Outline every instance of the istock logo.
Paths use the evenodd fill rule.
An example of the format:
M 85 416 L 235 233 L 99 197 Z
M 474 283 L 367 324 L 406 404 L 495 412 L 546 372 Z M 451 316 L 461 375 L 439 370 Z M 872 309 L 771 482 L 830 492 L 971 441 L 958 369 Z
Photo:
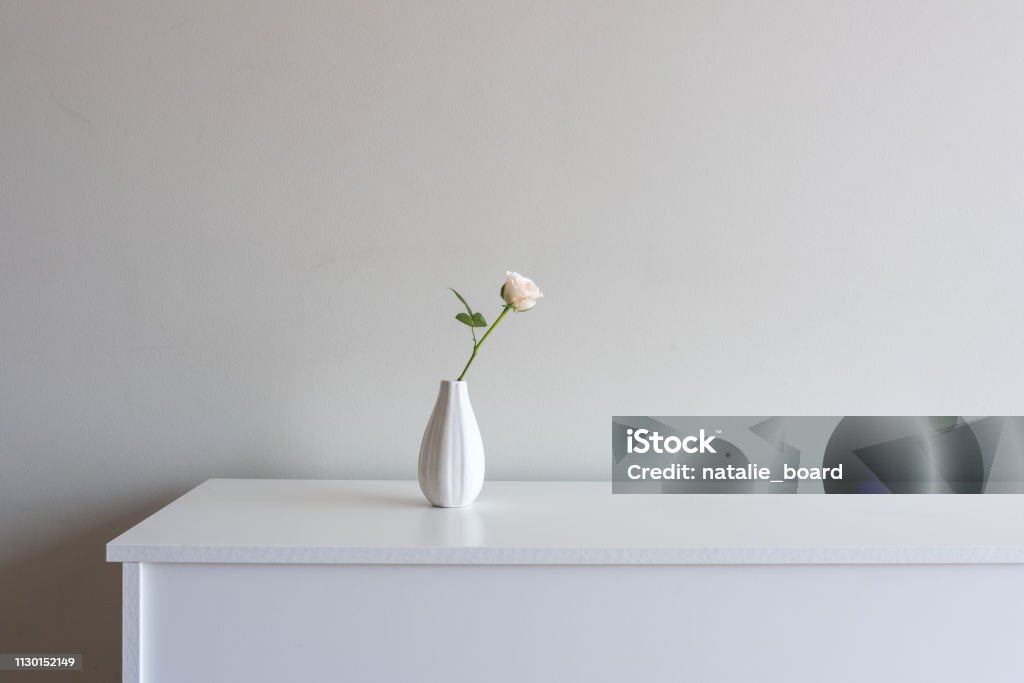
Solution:
M 631 429 L 626 429 L 627 439 L 627 453 L 632 453 L 642 454 L 650 452 L 657 454 L 674 454 L 682 451 L 689 454 L 702 453 L 717 453 L 711 445 L 716 436 L 706 436 L 705 430 L 701 429 L 698 436 L 691 435 L 681 439 L 676 436 L 663 437 L 659 432 L 646 429 Z

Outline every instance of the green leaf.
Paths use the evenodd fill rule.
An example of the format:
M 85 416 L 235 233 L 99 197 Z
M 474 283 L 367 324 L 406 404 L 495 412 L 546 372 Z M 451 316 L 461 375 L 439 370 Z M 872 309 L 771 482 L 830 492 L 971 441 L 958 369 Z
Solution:
M 469 314 L 460 312 L 454 317 L 459 321 L 468 326 L 472 327 L 476 326 L 473 318 Z
M 473 315 L 473 312 L 469 305 L 463 296 L 453 288 L 450 288 L 455 295 L 464 306 L 466 310 L 470 317 Z M 467 322 L 466 324 L 471 324 Z
M 488 324 L 481 313 L 477 312 L 472 314 L 473 327 L 486 328 Z

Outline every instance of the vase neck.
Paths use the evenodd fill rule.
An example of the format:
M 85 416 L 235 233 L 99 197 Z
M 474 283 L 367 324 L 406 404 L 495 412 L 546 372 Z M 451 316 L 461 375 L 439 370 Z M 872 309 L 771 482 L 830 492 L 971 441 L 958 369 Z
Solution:
M 453 401 L 464 400 L 468 398 L 468 386 L 465 381 L 445 380 L 441 380 L 439 390 L 439 398 L 443 398 L 449 401 Z

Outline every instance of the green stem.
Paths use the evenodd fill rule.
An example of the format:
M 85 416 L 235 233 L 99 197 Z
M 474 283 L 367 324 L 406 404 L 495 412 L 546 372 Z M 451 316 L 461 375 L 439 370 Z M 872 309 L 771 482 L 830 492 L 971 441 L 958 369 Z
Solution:
M 456 381 L 462 381 L 465 375 L 475 358 L 480 347 L 505 316 L 511 308 L 511 304 L 507 304 L 497 318 L 486 331 L 479 341 L 474 343 L 473 349 L 470 357 L 467 363 L 458 377 Z

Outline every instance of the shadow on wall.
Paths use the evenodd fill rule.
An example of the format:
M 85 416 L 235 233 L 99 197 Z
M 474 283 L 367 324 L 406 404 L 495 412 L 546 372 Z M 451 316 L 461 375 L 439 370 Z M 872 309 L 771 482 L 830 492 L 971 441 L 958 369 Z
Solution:
M 105 562 L 105 543 L 184 493 L 187 488 L 176 494 L 170 495 L 145 506 L 122 512 L 108 521 L 68 536 L 41 552 L 4 561 L 0 566 L 0 653 L 77 653 L 83 656 L 83 672 L 3 672 L 0 677 L 4 681 L 28 681 L 32 683 L 67 683 L 71 680 L 85 683 L 121 681 L 121 564 Z

